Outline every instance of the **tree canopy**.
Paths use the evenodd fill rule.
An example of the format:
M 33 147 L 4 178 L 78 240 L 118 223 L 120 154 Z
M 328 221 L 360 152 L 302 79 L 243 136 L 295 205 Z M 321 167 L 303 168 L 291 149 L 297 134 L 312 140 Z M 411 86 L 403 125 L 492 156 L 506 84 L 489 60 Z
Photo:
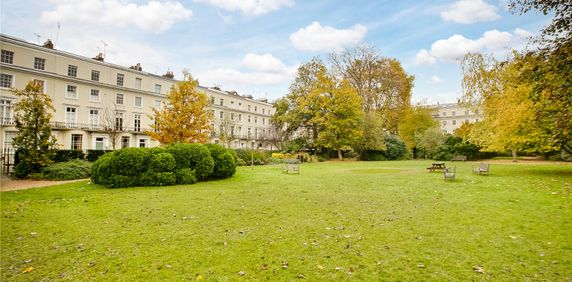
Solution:
M 207 96 L 203 93 L 197 91 L 198 81 L 194 79 L 190 75 L 186 75 L 186 79 L 174 85 L 167 95 L 167 103 L 163 103 L 162 109 L 153 109 L 153 116 L 150 117 L 156 122 L 150 126 L 154 130 L 146 132 L 150 137 L 158 141 L 162 144 L 183 143 L 206 143 L 209 139 L 211 115 L 206 108 L 209 102 Z

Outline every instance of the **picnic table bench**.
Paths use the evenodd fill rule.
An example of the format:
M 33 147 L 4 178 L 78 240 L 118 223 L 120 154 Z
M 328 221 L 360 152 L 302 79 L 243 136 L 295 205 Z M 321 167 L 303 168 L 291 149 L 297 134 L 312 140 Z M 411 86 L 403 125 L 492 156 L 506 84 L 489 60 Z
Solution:
M 431 172 L 438 171 L 436 170 L 442 171 L 446 169 L 445 163 L 432 163 L 432 166 L 427 168 L 428 171 Z

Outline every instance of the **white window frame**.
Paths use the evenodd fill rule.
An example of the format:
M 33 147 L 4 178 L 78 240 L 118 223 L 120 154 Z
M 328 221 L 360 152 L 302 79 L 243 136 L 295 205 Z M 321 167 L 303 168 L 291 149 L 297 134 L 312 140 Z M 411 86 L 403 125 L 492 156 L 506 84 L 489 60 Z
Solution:
M 11 86 L 7 87 L 0 85 L 0 88 L 9 89 L 14 87 L 14 75 L 10 74 L 2 73 L 0 75 L 1 75 L 5 76 L 10 77 L 10 85 Z
M 162 88 L 161 84 L 155 84 L 155 93 L 157 94 L 161 94 L 161 88 Z
M 98 109 L 89 109 L 89 124 L 92 129 L 99 127 L 100 119 L 100 110 Z M 92 111 L 96 111 L 98 113 L 96 114 L 92 113 Z
M 115 98 L 115 104 L 118 105 L 124 105 L 125 103 L 125 94 L 121 93 L 116 93 Z M 119 98 L 121 103 L 117 102 L 119 101 Z
M 135 78 L 135 89 L 139 89 L 138 90 L 142 89 L 142 78 Z
M 14 101 L 11 99 L 0 99 L 0 124 L 11 124 L 13 119 L 12 102 Z
M 99 102 L 100 100 L 101 95 L 101 91 L 98 89 L 90 89 L 90 96 L 89 100 L 93 102 Z M 94 96 L 93 94 L 95 90 L 97 92 L 97 96 Z M 97 97 L 97 99 L 94 99 L 94 97 Z
M 77 75 L 78 67 L 74 65 L 68 65 L 68 77 L 77 77 Z M 73 68 L 73 72 L 71 71 Z M 74 73 L 73 74 L 73 75 L 70 74 Z
M 15 52 L 14 51 L 6 50 L 2 49 L 1 52 L 1 62 L 4 63 L 9 64 L 13 64 L 14 56 Z
M 119 86 L 124 86 L 124 83 L 125 75 L 121 73 L 117 73 L 116 80 L 116 85 Z
M 95 81 L 99 82 L 100 80 L 100 71 L 94 70 L 92 70 L 91 73 L 91 81 Z M 95 78 L 97 79 L 94 79 Z
M 64 115 L 65 113 L 64 120 L 67 127 L 76 127 L 77 125 L 77 120 L 79 109 L 79 107 L 75 106 L 65 106 L 65 110 Z M 74 110 L 72 111 L 68 111 L 72 109 Z
M 78 87 L 75 85 L 68 85 L 70 84 L 66 85 L 66 90 L 65 97 L 71 99 L 78 99 Z M 73 88 L 76 90 L 72 92 L 69 91 L 71 86 Z
M 141 108 L 142 106 L 142 97 L 138 96 L 135 96 L 134 101 L 134 107 Z
M 34 69 L 43 70 L 45 70 L 46 60 L 45 58 L 35 57 L 34 58 Z
M 136 112 L 133 116 L 134 124 L 133 122 L 134 127 L 134 131 L 137 132 L 141 132 L 141 127 L 142 115 L 137 113 Z

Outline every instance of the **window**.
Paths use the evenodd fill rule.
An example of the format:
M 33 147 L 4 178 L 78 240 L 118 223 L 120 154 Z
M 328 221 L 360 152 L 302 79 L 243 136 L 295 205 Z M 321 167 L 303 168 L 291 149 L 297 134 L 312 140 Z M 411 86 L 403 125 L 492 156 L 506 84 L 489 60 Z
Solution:
M 221 120 L 222 118 L 223 120 L 224 114 L 224 112 L 222 111 L 220 111 L 219 115 Z
M 255 115 L 254 119 L 254 123 L 257 124 L 258 122 L 257 123 L 257 118 Z
M 141 89 L 142 81 L 142 79 L 140 78 L 136 78 L 135 81 L 135 88 L 137 89 Z
M 124 103 L 124 94 L 118 93 L 116 95 L 116 104 L 119 105 L 123 105 Z
M 262 111 L 263 114 L 265 114 L 265 108 L 263 108 Z
M 248 111 L 251 111 L 251 105 L 248 105 Z
M 95 128 L 99 126 L 99 110 L 97 109 L 90 109 L 89 114 L 89 123 L 91 127 L 91 128 Z
M 77 66 L 72 65 L 68 65 L 68 76 L 73 77 L 77 77 Z
M 452 125 L 456 125 L 456 120 L 453 120 L 452 123 Z
M 10 88 L 12 87 L 13 77 L 12 75 L 4 74 L 0 74 L 0 87 L 6 88 Z
M 34 69 L 44 70 L 45 68 L 45 59 L 36 57 L 34 59 Z
M 448 124 L 446 123 L 448 122 L 444 121 L 441 123 L 445 126 Z
M 231 119 L 233 122 L 235 118 L 235 114 L 233 113 L 231 113 Z
M 65 122 L 67 127 L 74 127 L 76 126 L 77 118 L 77 109 L 76 107 L 66 106 L 65 109 Z
M 2 63 L 13 64 L 14 52 L 6 50 L 1 50 L 1 61 Z
M 159 84 L 155 84 L 155 93 L 157 94 L 161 94 L 161 85 Z
M 215 110 L 211 110 L 211 117 L 213 117 L 214 119 L 215 115 Z
M 247 131 L 248 137 L 252 136 L 251 135 L 251 128 L 248 128 Z
M 454 111 L 452 111 L 452 116 L 456 116 L 456 112 Z
M 211 104 L 214 105 L 215 101 L 215 99 L 216 98 L 212 97 L 211 97 L 210 101 L 211 99 Z
M 92 70 L 91 73 L 91 80 L 94 81 L 99 81 L 99 76 L 100 72 L 98 71 Z
M 77 86 L 71 85 L 67 85 L 66 90 L 66 98 L 78 99 L 77 98 Z
M 255 139 L 259 138 L 258 137 L 258 130 L 256 127 L 255 132 Z
M 465 123 L 469 123 L 469 119 L 465 119 L 464 123 L 465 121 Z
M 255 106 L 254 109 L 255 112 L 257 112 L 257 106 Z
M 250 122 L 251 124 L 251 116 L 249 115 L 247 120 L 249 124 Z
M 74 150 L 82 150 L 82 134 L 72 134 L 71 137 L 72 138 L 71 143 L 71 149 Z
M 103 150 L 104 148 L 104 138 L 102 137 L 96 137 L 95 140 L 95 150 Z
M 40 87 L 40 92 L 44 93 L 42 92 L 44 92 L 45 82 L 43 80 L 35 79 L 34 80 L 34 85 L 39 85 Z
M 124 84 L 124 74 L 122 74 L 118 73 L 117 76 L 117 80 L 116 82 L 117 86 L 123 86 Z
M 124 130 L 123 129 L 123 120 L 124 114 L 122 113 L 116 113 L 115 116 L 115 130 L 120 131 Z
M 147 139 L 139 139 L 139 146 L 140 148 L 144 148 L 147 147 Z
M 135 97 L 135 107 L 141 108 L 142 106 L 142 97 Z
M 130 139 L 128 136 L 122 136 L 121 141 L 121 148 L 125 148 L 129 147 Z
M 238 116 L 238 121 L 242 121 L 242 116 L 240 113 Z
M 11 102 L 10 100 L 2 99 L 0 99 L 0 124 L 10 124 L 12 121 Z
M 134 131 L 136 132 L 140 132 L 141 130 L 141 115 L 139 114 L 134 114 Z
M 465 110 L 465 115 L 469 115 L 469 111 L 467 110 Z
M 442 116 L 446 116 L 446 112 L 442 112 Z
M 222 98 L 220 98 L 220 102 L 219 100 L 221 106 L 225 105 L 224 104 L 224 99 Z
M 265 125 L 265 118 L 262 118 L 262 124 Z
M 161 105 L 161 101 L 159 100 L 155 100 L 154 103 L 154 108 L 155 108 L 159 110 L 162 108 Z
M 96 89 L 91 89 L 90 97 L 90 101 L 99 101 L 100 99 L 100 91 Z

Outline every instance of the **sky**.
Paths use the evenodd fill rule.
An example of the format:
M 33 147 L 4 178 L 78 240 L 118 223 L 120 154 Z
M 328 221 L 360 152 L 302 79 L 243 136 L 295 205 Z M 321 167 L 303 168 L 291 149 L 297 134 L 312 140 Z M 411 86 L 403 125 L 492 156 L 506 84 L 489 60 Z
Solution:
M 184 70 L 189 71 L 205 87 L 217 86 L 224 90 L 232 90 L 258 98 L 267 98 L 272 101 L 287 94 L 299 66 L 318 56 L 327 63 L 328 54 L 361 44 L 370 44 L 383 56 L 398 59 L 407 73 L 415 76 L 413 98 L 414 103 L 454 103 L 461 95 L 461 73 L 459 60 L 466 52 L 480 52 L 493 55 L 499 59 L 507 58 L 512 49 L 532 48 L 527 45 L 529 37 L 538 34 L 539 30 L 550 23 L 552 17 L 532 12 L 524 15 L 512 14 L 507 9 L 507 0 L 436 0 L 432 1 L 292 0 L 110 0 L 2 0 L 0 6 L 0 29 L 3 34 L 20 38 L 33 43 L 42 43 L 50 37 L 57 49 L 89 57 L 105 51 L 105 61 L 127 67 L 140 62 L 144 71 L 161 75 L 171 69 L 180 80 Z

